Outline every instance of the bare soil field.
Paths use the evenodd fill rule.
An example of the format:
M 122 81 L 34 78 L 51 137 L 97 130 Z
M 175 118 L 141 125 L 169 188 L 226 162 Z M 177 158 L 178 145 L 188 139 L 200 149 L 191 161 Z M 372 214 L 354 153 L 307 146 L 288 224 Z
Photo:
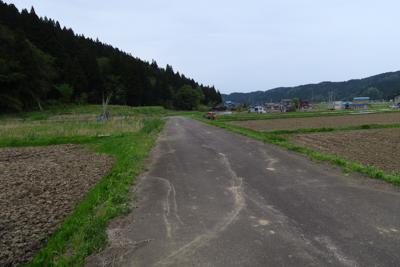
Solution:
M 319 152 L 323 152 L 334 155 L 341 155 L 344 159 L 355 162 L 358 161 L 362 164 L 378 167 L 386 173 L 390 173 L 394 172 L 400 176 L 400 128 L 388 128 L 386 129 L 378 129 L 347 131 L 325 132 L 314 133 L 281 135 L 291 140 L 294 145 L 306 147 L 311 150 Z
M 253 129 L 255 130 L 264 131 L 290 129 L 313 127 L 316 128 L 322 127 L 345 126 L 353 125 L 376 124 L 400 123 L 400 111 L 395 113 L 366 114 L 356 115 L 330 116 L 326 117 L 298 118 L 276 119 L 263 120 L 243 121 L 237 121 L 227 122 L 227 123 Z
M 34 255 L 45 243 L 44 235 L 51 235 L 61 224 L 68 214 L 72 212 L 77 204 L 81 202 L 89 190 L 93 187 L 111 170 L 115 163 L 115 158 L 109 155 L 90 152 L 85 152 L 86 146 L 66 145 L 39 147 L 11 148 L 0 148 L 0 266 L 15 266 L 24 264 L 30 261 Z

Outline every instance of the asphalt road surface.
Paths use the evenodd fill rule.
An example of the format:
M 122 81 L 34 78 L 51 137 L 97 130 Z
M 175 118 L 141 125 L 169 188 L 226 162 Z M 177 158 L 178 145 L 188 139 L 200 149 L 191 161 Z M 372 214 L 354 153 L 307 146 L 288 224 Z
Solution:
M 126 255 L 120 266 L 314 266 L 400 266 L 400 197 L 399 188 L 382 182 L 353 175 L 347 176 L 325 164 L 319 164 L 302 155 L 226 130 L 184 117 L 171 117 L 167 122 L 151 154 L 151 164 L 141 183 L 139 207 L 133 211 L 138 221 L 132 225 L 126 236 L 134 240 L 150 240 Z

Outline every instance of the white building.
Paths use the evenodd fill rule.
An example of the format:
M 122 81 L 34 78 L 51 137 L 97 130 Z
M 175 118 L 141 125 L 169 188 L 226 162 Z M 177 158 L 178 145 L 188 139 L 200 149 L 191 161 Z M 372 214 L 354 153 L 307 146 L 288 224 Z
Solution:
M 251 107 L 250 107 L 249 111 L 252 113 L 267 113 L 267 110 L 265 109 L 266 108 L 260 105 L 255 105 Z
M 399 106 L 400 104 L 400 94 L 398 94 L 394 96 L 394 105 L 395 105 Z
M 334 101 L 333 104 L 333 109 L 338 110 L 344 109 L 343 108 L 343 101 Z

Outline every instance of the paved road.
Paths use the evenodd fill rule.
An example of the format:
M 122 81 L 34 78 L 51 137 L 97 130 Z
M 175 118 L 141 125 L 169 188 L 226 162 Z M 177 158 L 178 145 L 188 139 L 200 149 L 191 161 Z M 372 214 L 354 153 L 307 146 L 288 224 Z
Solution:
M 123 266 L 317 266 L 400 266 L 400 194 L 398 188 L 371 180 L 348 176 L 334 170 L 329 171 L 327 165 L 310 162 L 308 158 L 275 146 L 268 144 L 222 129 L 187 118 L 173 117 L 168 120 L 152 153 L 151 166 L 141 183 L 139 208 L 133 211 L 138 220 L 127 233 L 127 237 L 136 240 L 153 239 L 125 256 Z

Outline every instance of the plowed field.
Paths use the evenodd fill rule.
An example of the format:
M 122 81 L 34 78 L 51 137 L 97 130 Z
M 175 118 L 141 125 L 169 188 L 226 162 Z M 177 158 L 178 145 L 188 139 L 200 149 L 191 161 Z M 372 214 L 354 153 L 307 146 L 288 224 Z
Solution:
M 241 126 L 252 129 L 260 131 L 280 130 L 287 129 L 291 129 L 312 127 L 316 128 L 321 127 L 346 126 L 353 125 L 376 124 L 400 123 L 400 112 L 395 113 L 368 114 L 356 115 L 333 116 L 325 117 L 299 118 L 275 119 L 263 120 L 243 121 L 239 121 L 227 122 L 230 124 Z
M 44 235 L 51 235 L 60 225 L 68 214 L 72 212 L 77 204 L 81 202 L 89 190 L 94 186 L 111 170 L 115 163 L 114 157 L 103 154 L 85 152 L 86 147 L 73 145 L 60 145 L 56 146 L 17 148 L 0 148 L 0 266 L 15 266 L 24 264 L 31 260 L 35 254 L 45 243 Z
M 325 152 L 334 155 L 339 155 L 346 159 L 354 162 L 357 161 L 364 165 L 376 166 L 381 169 L 386 173 L 390 173 L 395 172 L 398 176 L 400 173 L 400 128 L 389 128 L 385 129 L 360 130 L 354 131 L 321 132 L 317 133 L 283 135 L 283 136 L 290 139 L 293 144 L 300 146 L 306 147 L 311 150 L 319 152 Z

